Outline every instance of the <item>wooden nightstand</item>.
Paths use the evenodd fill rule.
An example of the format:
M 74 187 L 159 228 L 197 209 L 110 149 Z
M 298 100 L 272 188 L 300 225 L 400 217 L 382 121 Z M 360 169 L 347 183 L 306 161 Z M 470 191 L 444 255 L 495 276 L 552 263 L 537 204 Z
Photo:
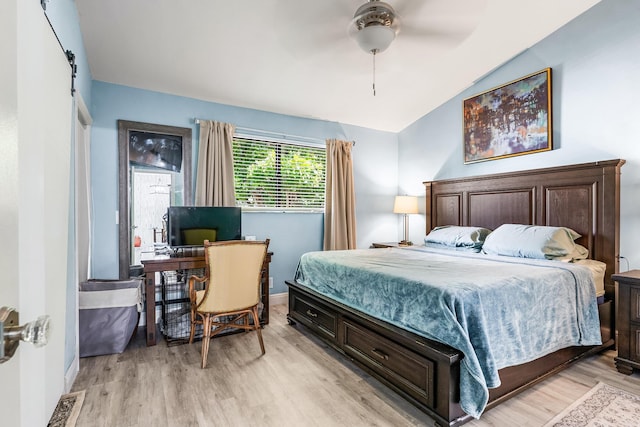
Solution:
M 627 272 L 612 275 L 612 279 L 618 283 L 616 314 L 616 325 L 618 332 L 617 343 L 618 355 L 615 359 L 617 370 L 622 373 L 628 375 L 632 373 L 634 368 L 640 370 L 640 270 L 632 270 Z
M 397 242 L 373 242 L 370 247 L 371 248 L 386 248 L 399 247 L 399 243 Z
M 396 248 L 416 246 L 417 245 L 402 245 L 398 242 L 373 242 L 370 247 L 371 248 Z

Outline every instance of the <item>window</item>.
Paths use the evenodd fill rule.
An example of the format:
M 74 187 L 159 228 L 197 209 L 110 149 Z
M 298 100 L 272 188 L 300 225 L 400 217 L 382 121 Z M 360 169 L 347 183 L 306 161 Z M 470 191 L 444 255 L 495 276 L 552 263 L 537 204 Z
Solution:
M 287 142 L 278 142 L 236 137 L 233 144 L 235 193 L 237 207 L 274 208 L 292 210 L 315 210 L 324 209 L 326 148 Z

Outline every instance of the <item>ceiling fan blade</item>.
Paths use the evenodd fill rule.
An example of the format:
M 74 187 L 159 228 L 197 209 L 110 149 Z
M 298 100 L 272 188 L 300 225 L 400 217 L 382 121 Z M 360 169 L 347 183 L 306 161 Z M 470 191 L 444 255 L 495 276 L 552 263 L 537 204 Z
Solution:
M 466 38 L 477 26 L 489 0 L 430 0 L 417 2 L 409 0 L 399 0 L 393 5 L 398 13 L 401 24 L 400 28 L 402 32 L 415 36 L 423 35 L 424 37 L 435 36 L 439 34 L 449 35 L 454 39 Z
M 280 25 L 276 24 L 274 29 L 282 47 L 293 56 L 300 59 L 308 58 L 323 54 L 327 54 L 347 48 L 353 41 L 349 39 L 347 32 L 348 25 L 352 18 L 353 12 L 350 5 L 343 0 L 327 0 L 310 2 L 290 1 L 283 0 L 276 3 L 277 16 L 280 16 L 284 23 Z
M 445 43 L 449 45 L 460 43 L 467 37 L 469 36 L 470 32 L 458 29 L 448 29 L 442 30 L 442 29 L 418 27 L 403 25 L 398 34 L 398 40 L 408 39 L 415 40 L 420 39 L 426 42 L 431 41 L 441 43 Z
M 388 3 L 392 5 L 397 14 L 401 17 L 415 15 L 420 14 L 421 10 L 425 7 L 428 1 L 424 1 L 396 0 L 388 0 Z
M 451 15 L 452 13 L 456 16 L 461 16 L 471 14 L 483 13 L 487 6 L 488 0 L 427 0 L 423 1 L 407 0 L 386 0 L 401 17 L 432 15 L 432 16 Z

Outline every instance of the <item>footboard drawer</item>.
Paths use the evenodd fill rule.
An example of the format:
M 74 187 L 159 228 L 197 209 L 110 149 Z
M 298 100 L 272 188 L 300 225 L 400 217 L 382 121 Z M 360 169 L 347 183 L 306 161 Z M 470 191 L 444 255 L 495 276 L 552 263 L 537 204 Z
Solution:
M 345 320 L 342 322 L 344 339 L 343 348 L 347 354 L 374 371 L 393 384 L 397 386 L 417 400 L 433 408 L 434 396 L 433 382 L 434 368 L 434 363 L 428 359 L 366 328 Z
M 332 310 L 312 299 L 294 292 L 290 292 L 290 314 L 297 320 L 309 327 L 313 328 L 332 340 L 336 339 L 338 317 L 336 313 Z

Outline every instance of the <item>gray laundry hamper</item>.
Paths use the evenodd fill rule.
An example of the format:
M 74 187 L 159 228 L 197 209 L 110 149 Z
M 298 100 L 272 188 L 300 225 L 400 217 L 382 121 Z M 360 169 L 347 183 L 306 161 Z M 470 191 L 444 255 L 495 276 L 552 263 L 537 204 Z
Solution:
M 84 357 L 118 353 L 122 353 L 128 344 L 135 330 L 139 320 L 139 314 L 142 308 L 142 279 L 136 278 L 128 280 L 89 280 L 80 284 L 79 295 L 79 347 L 80 357 Z

